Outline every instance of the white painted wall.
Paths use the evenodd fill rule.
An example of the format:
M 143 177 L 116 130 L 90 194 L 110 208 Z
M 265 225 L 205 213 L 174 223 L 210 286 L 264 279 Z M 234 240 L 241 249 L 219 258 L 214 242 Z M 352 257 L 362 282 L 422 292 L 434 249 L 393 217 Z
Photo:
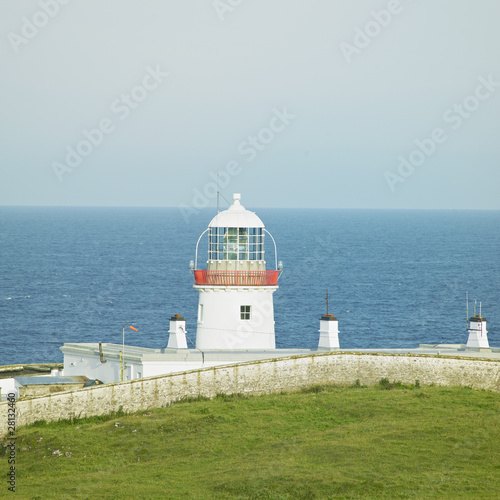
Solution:
M 249 350 L 260 349 L 264 350 L 275 349 L 275 336 L 273 299 L 272 294 L 277 290 L 278 286 L 257 286 L 253 287 L 235 286 L 212 286 L 197 285 L 193 287 L 199 291 L 199 303 L 196 342 L 196 347 L 201 350 L 221 349 L 225 350 L 238 349 Z M 251 320 L 242 320 L 240 314 L 241 305 L 251 305 Z M 204 312 L 200 318 L 201 308 Z
M 120 380 L 120 366 L 119 359 L 107 359 L 106 363 L 101 363 L 99 355 L 92 355 L 87 353 L 83 354 L 71 353 L 64 352 L 64 376 L 84 375 L 91 379 L 98 379 L 105 383 L 112 383 Z
M 78 375 L 82 375 L 86 376 L 90 379 L 98 379 L 104 383 L 111 383 L 120 381 L 120 364 L 119 359 L 113 359 L 106 355 L 107 363 L 101 363 L 99 356 L 88 353 L 77 354 L 64 352 L 64 356 L 65 376 Z M 135 380 L 141 378 L 161 375 L 183 371 L 198 369 L 227 364 L 228 360 L 216 361 L 218 360 L 206 361 L 202 361 L 200 352 L 200 360 L 182 361 L 184 360 L 174 361 L 169 360 L 157 361 L 140 361 L 136 359 L 128 357 L 125 351 L 125 381 Z
M 180 349 L 187 349 L 186 330 L 186 324 L 185 320 L 179 318 L 174 316 L 170 320 L 169 338 L 167 348 Z
M 0 398 L 3 402 L 6 398 L 8 394 L 13 392 L 16 394 L 16 398 L 18 397 L 18 393 L 16 392 L 16 388 L 14 378 L 8 378 L 4 379 L 0 379 L 0 388 L 1 398 Z
M 320 328 L 319 332 L 320 334 L 318 346 L 318 349 L 335 349 L 339 348 L 338 325 L 338 320 L 327 319 L 323 319 L 324 317 L 320 320 Z

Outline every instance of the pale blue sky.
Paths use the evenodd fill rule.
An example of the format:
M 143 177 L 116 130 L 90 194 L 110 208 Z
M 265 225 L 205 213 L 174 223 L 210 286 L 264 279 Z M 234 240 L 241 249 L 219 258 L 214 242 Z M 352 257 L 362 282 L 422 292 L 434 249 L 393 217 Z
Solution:
M 225 197 L 241 191 L 243 204 L 252 207 L 409 208 L 500 209 L 500 155 L 500 2 L 493 0 L 241 0 L 156 0 L 0 0 L 0 205 L 38 205 L 215 206 L 213 173 L 226 171 L 219 179 Z M 67 151 L 79 149 L 85 156 L 75 168 L 66 162 Z M 95 129 L 100 123 L 107 133 L 92 135 L 98 146 L 87 142 L 83 131 Z M 398 169 L 402 158 L 422 164 Z M 427 154 L 418 151 L 417 140 L 423 141 Z

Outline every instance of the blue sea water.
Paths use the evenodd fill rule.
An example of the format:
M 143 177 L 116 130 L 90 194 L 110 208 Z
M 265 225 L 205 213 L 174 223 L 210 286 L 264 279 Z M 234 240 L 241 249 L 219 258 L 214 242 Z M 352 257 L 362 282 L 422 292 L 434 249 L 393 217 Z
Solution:
M 482 313 L 488 320 L 490 346 L 500 346 L 500 211 L 402 211 L 258 209 L 258 213 L 276 240 L 279 260 L 285 263 L 279 290 L 274 294 L 277 347 L 316 348 L 318 339 L 319 318 L 325 311 L 325 289 L 329 291 L 330 309 L 339 319 L 341 348 L 415 347 L 420 343 L 465 343 L 467 339 L 465 294 L 482 301 Z M 63 361 L 59 346 L 66 342 L 122 342 L 122 324 L 135 322 L 140 332 L 127 331 L 126 343 L 158 348 L 166 346 L 170 316 L 178 312 L 186 318 L 189 338 L 195 339 L 197 299 L 188 265 L 194 257 L 196 241 L 214 214 L 214 209 L 203 209 L 187 223 L 176 208 L 62 208 L 0 207 L 0 364 Z M 269 237 L 266 242 L 268 266 L 275 261 Z M 200 263 L 206 259 L 206 243 L 203 239 L 200 248 Z

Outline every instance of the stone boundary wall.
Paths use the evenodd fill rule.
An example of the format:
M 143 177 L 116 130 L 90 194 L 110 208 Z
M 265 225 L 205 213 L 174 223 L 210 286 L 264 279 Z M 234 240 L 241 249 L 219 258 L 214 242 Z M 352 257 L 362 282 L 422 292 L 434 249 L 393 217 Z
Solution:
M 375 385 L 383 378 L 412 385 L 418 379 L 422 385 L 463 386 L 500 392 L 500 361 L 494 360 L 423 355 L 370 353 L 333 353 L 329 352 L 228 365 L 158 376 L 121 383 L 109 384 L 33 398 L 16 402 L 16 428 L 40 420 L 50 421 L 107 414 L 122 409 L 127 413 L 167 406 L 183 398 L 203 396 L 212 398 L 221 393 L 263 394 L 296 391 L 311 385 L 326 384 L 345 386 L 354 384 L 358 378 L 362 385 Z M 0 438 L 7 434 L 7 403 L 0 403 Z

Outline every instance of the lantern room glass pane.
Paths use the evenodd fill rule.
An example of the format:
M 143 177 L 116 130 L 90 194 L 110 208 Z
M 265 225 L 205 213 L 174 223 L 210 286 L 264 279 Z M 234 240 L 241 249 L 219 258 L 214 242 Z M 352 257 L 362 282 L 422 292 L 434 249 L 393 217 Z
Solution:
M 226 228 L 220 227 L 209 228 L 208 254 L 210 260 L 229 260 L 234 261 L 263 260 L 263 242 L 264 236 L 262 228 L 248 228 L 230 227 Z
M 209 229 L 208 254 L 210 260 L 222 260 L 223 256 L 223 241 L 226 228 L 213 227 Z
M 244 260 L 248 260 L 248 229 L 246 228 L 239 228 L 239 239 L 238 243 L 239 259 L 240 261 Z
M 224 236 L 223 251 L 223 260 L 238 260 L 238 228 L 233 228 L 229 227 L 231 228 L 227 228 L 227 232 Z

